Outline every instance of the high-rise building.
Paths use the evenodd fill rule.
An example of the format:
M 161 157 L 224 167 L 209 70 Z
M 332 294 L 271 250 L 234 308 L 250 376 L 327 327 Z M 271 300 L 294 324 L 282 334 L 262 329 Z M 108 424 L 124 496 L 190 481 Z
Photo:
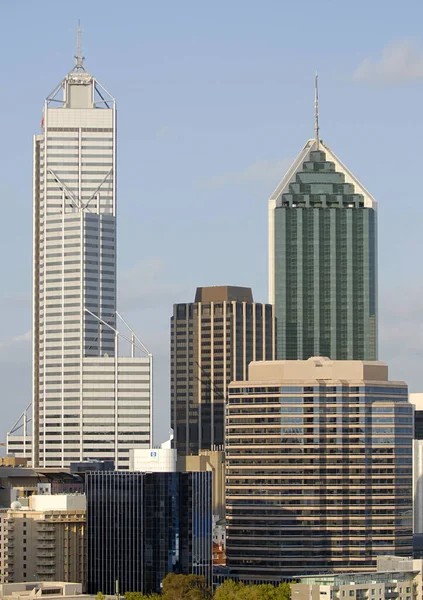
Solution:
M 116 101 L 84 67 L 83 58 L 78 50 L 75 65 L 45 101 L 40 134 L 34 137 L 33 200 L 33 428 L 32 448 L 34 467 L 63 467 L 86 458 L 113 459 L 117 468 L 128 468 L 129 450 L 134 446 L 149 447 L 151 443 L 151 356 L 130 331 L 131 357 L 121 357 L 118 345 L 121 334 L 117 329 L 116 280 Z M 143 355 L 135 357 L 135 348 L 139 348 Z
M 100 590 L 107 594 L 115 594 L 115 581 L 119 581 L 120 594 L 131 591 L 140 591 L 146 594 L 160 592 L 160 583 L 169 572 L 203 575 L 210 586 L 212 579 L 212 514 L 211 510 L 212 488 L 212 476 L 211 472 L 193 473 L 159 472 L 146 473 L 138 472 L 91 472 L 86 475 L 87 509 L 87 591 L 92 594 Z
M 423 543 L 423 393 L 410 393 L 410 401 L 414 407 L 414 431 L 413 454 L 413 532 L 416 536 L 415 540 L 421 547 Z
M 224 439 L 225 404 L 228 384 L 232 381 L 246 379 L 248 363 L 253 360 L 272 360 L 275 356 L 275 330 L 272 306 L 254 302 L 251 289 L 232 286 L 197 287 L 194 303 L 174 305 L 171 321 L 171 425 L 174 431 L 175 448 L 183 454 L 196 454 L 201 450 L 223 449 Z
M 7 535 L 4 543 L 5 561 L 8 583 L 39 580 L 84 582 L 85 574 L 85 514 L 86 504 L 84 495 L 34 495 L 29 498 L 29 505 L 23 505 L 18 501 L 13 502 L 5 520 Z
M 387 365 L 373 361 L 334 361 L 318 357 L 302 361 L 274 361 L 250 363 L 248 381 L 230 383 L 228 392 L 226 438 L 226 488 L 227 564 L 233 577 L 248 580 L 278 580 L 285 576 L 348 570 L 355 572 L 375 569 L 378 555 L 412 556 L 412 472 L 413 408 L 407 398 L 406 383 L 389 381 Z
M 270 198 L 268 208 L 269 244 L 269 302 L 274 306 L 277 329 L 276 355 L 278 359 L 306 359 L 312 356 L 327 356 L 334 360 L 377 360 L 377 244 L 376 203 L 371 195 L 325 143 L 319 139 L 319 128 L 316 114 L 316 137 L 308 141 Z

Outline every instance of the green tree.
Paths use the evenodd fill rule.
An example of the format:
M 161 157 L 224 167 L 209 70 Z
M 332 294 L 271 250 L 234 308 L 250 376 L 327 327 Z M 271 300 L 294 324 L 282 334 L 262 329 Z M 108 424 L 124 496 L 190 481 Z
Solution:
M 162 596 L 160 594 L 156 594 L 156 593 L 146 595 L 141 592 L 126 592 L 124 596 L 125 596 L 125 600 L 162 600 Z
M 274 586 L 270 584 L 248 585 L 230 580 L 226 580 L 222 585 L 218 587 L 214 596 L 213 600 L 290 600 L 290 585 L 287 583 L 283 583 L 278 586 Z
M 102 592 L 99 591 L 99 593 L 98 591 L 95 597 L 95 600 L 105 600 L 105 596 Z
M 162 582 L 162 600 L 211 600 L 212 594 L 210 588 L 208 587 L 204 576 L 188 575 L 169 573 Z

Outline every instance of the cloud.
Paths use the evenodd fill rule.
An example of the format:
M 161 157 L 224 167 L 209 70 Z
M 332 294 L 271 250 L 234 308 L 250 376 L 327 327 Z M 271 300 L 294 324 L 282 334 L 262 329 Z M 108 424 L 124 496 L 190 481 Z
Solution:
M 378 60 L 367 58 L 357 67 L 352 76 L 354 81 L 362 83 L 369 83 L 377 85 L 392 85 L 405 83 L 414 81 L 423 80 L 423 49 L 418 45 L 408 40 L 403 41 L 388 46 L 383 50 L 382 55 Z
M 31 330 L 29 330 L 23 334 L 19 335 L 16 336 L 12 338 L 12 342 L 24 342 L 31 341 L 32 337 L 32 333 Z
M 260 160 L 241 170 L 229 172 L 200 181 L 201 186 L 212 188 L 244 185 L 250 183 L 262 183 L 270 185 L 275 184 L 282 178 L 292 162 L 290 159 L 282 159 L 278 160 Z

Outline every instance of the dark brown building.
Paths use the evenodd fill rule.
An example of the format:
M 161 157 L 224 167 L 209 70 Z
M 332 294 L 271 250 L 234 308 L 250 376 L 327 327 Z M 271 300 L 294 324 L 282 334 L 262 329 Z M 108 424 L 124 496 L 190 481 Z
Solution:
M 215 449 L 224 446 L 225 404 L 228 384 L 232 381 L 247 379 L 247 365 L 254 360 L 272 360 L 275 356 L 275 330 L 272 305 L 254 303 L 251 288 L 228 286 L 197 288 L 195 302 L 186 304 L 175 304 L 171 321 L 171 425 L 174 431 L 175 447 L 183 454 L 195 454 L 200 450 Z

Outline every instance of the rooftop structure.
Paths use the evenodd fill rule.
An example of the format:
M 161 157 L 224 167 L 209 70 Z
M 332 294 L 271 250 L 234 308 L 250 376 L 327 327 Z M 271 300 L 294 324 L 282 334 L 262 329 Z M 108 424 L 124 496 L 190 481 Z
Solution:
M 269 302 L 274 305 L 277 324 L 277 358 L 295 360 L 321 355 L 340 360 L 377 360 L 377 250 L 376 201 L 346 166 L 319 137 L 318 117 L 315 117 L 315 137 L 308 141 L 271 196 L 268 205 L 269 249 Z

